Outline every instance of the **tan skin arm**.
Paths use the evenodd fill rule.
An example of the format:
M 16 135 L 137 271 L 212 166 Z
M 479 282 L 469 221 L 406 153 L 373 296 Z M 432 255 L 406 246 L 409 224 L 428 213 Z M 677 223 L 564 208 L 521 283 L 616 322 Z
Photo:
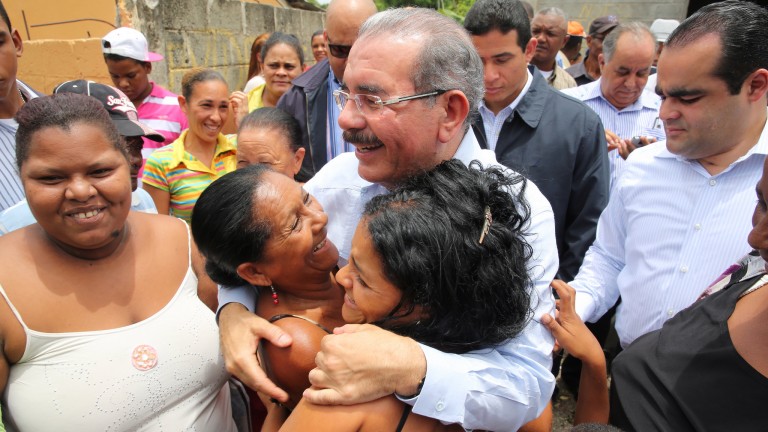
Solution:
M 322 339 L 327 333 L 313 324 L 298 318 L 284 318 L 273 323 L 292 337 L 293 343 L 287 347 L 278 347 L 270 343 L 264 343 L 262 352 L 268 358 L 262 359 L 262 365 L 270 374 L 277 385 L 288 393 L 290 399 L 284 404 L 293 409 L 302 397 L 302 393 L 311 386 L 308 377 L 309 371 L 315 367 L 315 356 L 319 352 Z
M 219 313 L 219 324 L 221 345 L 227 371 L 236 377 L 250 388 L 282 401 L 288 401 L 288 394 L 273 383 L 266 375 L 259 365 L 255 354 L 258 342 L 262 338 L 280 346 L 289 346 L 292 342 L 291 337 L 280 328 L 247 310 L 241 303 L 227 303 Z
M 564 282 L 556 279 L 552 285 L 560 298 L 557 302 L 558 313 L 555 319 L 546 313 L 541 320 L 553 334 L 558 344 L 572 355 L 582 361 L 582 370 L 580 378 L 579 397 L 577 401 L 574 424 L 587 423 L 607 423 L 609 415 L 609 397 L 605 356 L 599 343 L 575 312 L 575 290 Z
M 157 209 L 158 214 L 169 215 L 170 209 L 170 193 L 168 192 L 144 183 L 145 190 L 150 196 L 153 200 Z
M 553 417 L 552 402 L 550 401 L 545 408 L 541 415 L 537 418 L 523 425 L 517 432 L 552 432 L 552 427 Z

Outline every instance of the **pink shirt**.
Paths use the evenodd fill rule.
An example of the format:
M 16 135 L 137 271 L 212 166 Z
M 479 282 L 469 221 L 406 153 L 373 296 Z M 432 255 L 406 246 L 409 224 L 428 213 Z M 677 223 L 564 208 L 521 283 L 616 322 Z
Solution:
M 178 96 L 151 81 L 153 88 L 151 92 L 137 108 L 138 116 L 140 121 L 164 136 L 166 139 L 162 144 L 145 138 L 143 154 L 145 159 L 156 149 L 171 143 L 179 137 L 182 131 L 188 127 L 187 118 L 181 110 L 178 103 Z

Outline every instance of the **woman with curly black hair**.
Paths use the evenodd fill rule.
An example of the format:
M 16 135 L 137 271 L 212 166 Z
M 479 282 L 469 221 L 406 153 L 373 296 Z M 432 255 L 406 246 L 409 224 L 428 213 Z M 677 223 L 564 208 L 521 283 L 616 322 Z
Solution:
M 522 232 L 529 219 L 529 207 L 522 197 L 525 179 L 519 176 L 510 177 L 497 167 L 484 169 L 475 162 L 471 169 L 454 160 L 445 162 L 432 171 L 414 177 L 389 194 L 376 197 L 367 204 L 353 237 L 349 263 L 336 274 L 336 281 L 346 290 L 342 314 L 347 323 L 372 323 L 442 351 L 456 353 L 466 353 L 502 343 L 522 330 L 530 316 L 528 262 L 532 254 Z M 381 431 L 463 430 L 457 425 L 447 426 L 435 420 L 416 415 L 409 416 L 411 407 L 390 396 L 369 403 L 350 406 L 317 406 L 302 400 L 280 430 Z

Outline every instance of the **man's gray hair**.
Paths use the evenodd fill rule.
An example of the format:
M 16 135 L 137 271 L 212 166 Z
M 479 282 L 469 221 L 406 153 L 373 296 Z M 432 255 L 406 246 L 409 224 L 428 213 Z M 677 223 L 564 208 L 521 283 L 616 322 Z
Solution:
M 412 38 L 423 41 L 421 50 L 417 55 L 411 71 L 411 80 L 417 93 L 428 92 L 432 90 L 461 90 L 469 101 L 470 112 L 463 124 L 468 127 L 478 113 L 479 104 L 484 95 L 483 64 L 466 30 L 453 20 L 430 9 L 418 8 L 399 8 L 378 13 L 369 18 L 360 29 L 356 44 L 363 40 L 376 38 L 383 35 L 396 35 L 397 37 Z M 388 59 L 393 62 L 398 59 Z
M 616 48 L 617 42 L 621 35 L 628 33 L 634 35 L 636 39 L 647 38 L 654 43 L 654 51 L 655 53 L 658 46 L 655 36 L 648 26 L 640 22 L 621 23 L 611 31 L 605 38 L 603 42 L 603 51 L 604 61 L 607 63 L 612 58 Z
M 563 23 L 561 27 L 565 30 L 567 35 L 568 22 L 568 18 L 565 12 L 561 9 L 557 7 L 548 7 L 540 10 L 536 15 L 555 16 L 563 18 Z

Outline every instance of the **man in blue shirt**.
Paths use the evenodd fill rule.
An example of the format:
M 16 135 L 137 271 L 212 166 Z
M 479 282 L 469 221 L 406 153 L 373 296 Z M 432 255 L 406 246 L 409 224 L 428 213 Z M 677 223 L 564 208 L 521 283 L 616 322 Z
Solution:
M 690 306 L 724 270 L 750 249 L 744 240 L 751 229 L 751 216 L 754 205 L 754 186 L 760 178 L 768 147 L 768 51 L 765 47 L 766 27 L 759 7 L 748 2 L 729 1 L 717 4 L 683 22 L 670 36 L 659 58 L 657 92 L 663 98 L 659 113 L 666 132 L 666 140 L 639 148 L 628 158 L 625 170 L 614 185 L 609 203 L 599 220 L 597 236 L 572 284 L 577 291 L 576 310 L 584 321 L 594 321 L 605 313 L 621 295 L 622 300 L 616 312 L 616 329 L 622 346 L 626 347 L 637 338 L 656 329 L 682 309 Z

